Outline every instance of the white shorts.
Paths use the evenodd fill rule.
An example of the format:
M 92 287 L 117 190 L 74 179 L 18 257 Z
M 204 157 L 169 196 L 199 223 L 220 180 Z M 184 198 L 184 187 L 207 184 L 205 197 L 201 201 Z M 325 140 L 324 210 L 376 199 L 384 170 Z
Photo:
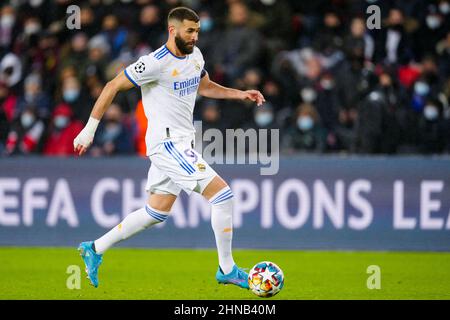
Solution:
M 197 192 L 201 194 L 207 186 L 217 174 L 202 157 L 200 154 L 193 149 L 191 137 L 182 139 L 167 139 L 156 147 L 156 151 L 149 156 L 151 163 L 148 173 L 148 178 L 145 191 L 160 194 L 172 194 L 178 196 L 182 189 L 190 195 L 193 191 Z

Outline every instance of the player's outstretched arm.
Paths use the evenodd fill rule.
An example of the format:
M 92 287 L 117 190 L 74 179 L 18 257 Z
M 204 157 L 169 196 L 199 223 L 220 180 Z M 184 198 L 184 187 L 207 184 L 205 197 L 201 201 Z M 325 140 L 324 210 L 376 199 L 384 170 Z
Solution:
M 112 102 L 117 93 L 117 92 L 130 89 L 134 86 L 122 71 L 115 78 L 106 84 L 94 105 L 87 124 L 74 140 L 74 151 L 80 155 L 84 154 L 92 143 L 98 125 L 103 115 Z
M 255 102 L 258 106 L 262 105 L 265 99 L 261 92 L 257 90 L 248 90 L 244 91 L 236 89 L 224 87 L 211 80 L 207 72 L 202 78 L 200 82 L 198 93 L 205 97 L 217 99 L 234 99 L 245 100 L 247 99 Z

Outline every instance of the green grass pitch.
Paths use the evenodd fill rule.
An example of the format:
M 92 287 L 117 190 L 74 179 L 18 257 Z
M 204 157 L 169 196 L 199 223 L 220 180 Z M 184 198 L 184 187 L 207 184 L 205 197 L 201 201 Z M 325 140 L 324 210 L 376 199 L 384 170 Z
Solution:
M 218 285 L 214 277 L 217 267 L 216 250 L 135 249 L 116 248 L 106 252 L 99 274 L 100 284 L 99 288 L 92 288 L 85 277 L 83 263 L 75 248 L 27 248 L 1 247 L 0 252 L 0 299 L 174 299 L 187 300 L 210 299 L 214 300 L 231 299 L 262 299 L 254 295 L 249 291 L 230 285 Z M 285 286 L 281 292 L 272 299 L 450 299 L 450 253 L 384 252 L 347 252 L 256 250 L 234 250 L 234 258 L 241 267 L 251 268 L 257 261 L 268 260 L 277 263 L 285 272 Z M 69 276 L 66 272 L 69 265 L 78 265 L 81 269 L 81 289 L 67 289 L 66 283 Z M 366 268 L 371 265 L 378 265 L 381 270 L 381 289 L 367 289 L 367 280 L 369 275 Z

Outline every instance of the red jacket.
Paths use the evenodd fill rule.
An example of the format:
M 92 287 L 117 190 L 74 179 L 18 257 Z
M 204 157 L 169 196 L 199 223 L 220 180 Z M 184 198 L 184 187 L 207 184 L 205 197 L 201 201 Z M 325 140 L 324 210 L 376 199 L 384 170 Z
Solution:
M 77 135 L 83 128 L 83 124 L 79 121 L 72 121 L 68 126 L 60 131 L 53 129 L 50 134 L 45 144 L 43 152 L 45 155 L 56 156 L 69 156 L 75 154 L 74 150 L 73 141 Z

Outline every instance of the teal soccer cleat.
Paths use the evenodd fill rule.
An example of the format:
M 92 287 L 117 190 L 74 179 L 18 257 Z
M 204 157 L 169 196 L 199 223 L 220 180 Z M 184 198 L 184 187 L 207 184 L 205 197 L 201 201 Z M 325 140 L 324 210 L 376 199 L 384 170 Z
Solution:
M 98 287 L 98 268 L 102 262 L 102 255 L 95 252 L 92 247 L 93 241 L 83 242 L 79 245 L 78 250 L 85 263 L 87 276 L 93 286 L 96 288 Z
M 227 284 L 233 284 L 238 286 L 242 288 L 249 289 L 248 279 L 248 275 L 246 272 L 234 265 L 232 270 L 230 273 L 225 275 L 219 265 L 218 270 L 216 274 L 216 279 L 218 283 Z

